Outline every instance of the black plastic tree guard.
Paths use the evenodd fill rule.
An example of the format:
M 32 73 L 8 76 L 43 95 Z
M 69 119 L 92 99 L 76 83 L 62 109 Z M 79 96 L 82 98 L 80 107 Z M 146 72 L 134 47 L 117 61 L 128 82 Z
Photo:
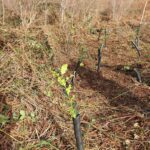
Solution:
M 74 132 L 76 140 L 76 142 L 77 150 L 84 150 L 83 145 L 82 137 L 81 133 L 80 122 L 80 114 L 79 114 L 75 117 L 77 118 L 73 118 Z
M 98 62 L 97 71 L 98 73 L 100 68 L 101 62 L 101 57 L 102 59 L 101 52 L 104 45 L 102 44 L 98 49 Z

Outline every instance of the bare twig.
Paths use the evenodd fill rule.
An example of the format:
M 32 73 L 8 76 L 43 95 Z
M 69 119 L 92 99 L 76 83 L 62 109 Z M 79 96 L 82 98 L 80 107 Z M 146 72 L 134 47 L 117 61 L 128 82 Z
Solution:
M 132 43 L 137 52 L 139 57 L 141 56 L 140 51 L 141 51 L 139 47 L 137 46 L 139 45 L 134 44 L 136 43 L 132 41 Z
M 149 0 L 146 0 L 143 11 L 140 23 L 140 26 L 143 22 L 143 20 L 146 8 L 148 1 Z

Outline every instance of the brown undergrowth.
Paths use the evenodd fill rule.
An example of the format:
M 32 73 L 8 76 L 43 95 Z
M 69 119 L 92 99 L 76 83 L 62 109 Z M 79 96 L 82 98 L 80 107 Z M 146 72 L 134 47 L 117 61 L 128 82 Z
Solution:
M 44 150 L 48 149 L 55 150 L 72 150 L 76 149 L 75 144 L 72 121 L 68 111 L 68 103 L 63 91 L 51 74 L 52 67 L 57 70 L 62 65 L 67 63 L 69 66 L 69 70 L 68 74 L 72 74 L 79 59 L 83 58 L 83 66 L 79 68 L 75 81 L 73 92 L 78 105 L 81 116 L 81 125 L 85 150 L 104 150 L 108 149 L 117 150 L 148 150 L 150 146 L 150 132 L 149 128 L 150 124 L 150 101 L 150 74 L 149 70 L 150 66 L 149 62 L 150 58 L 149 45 L 149 30 L 150 26 L 148 22 L 142 25 L 140 36 L 141 57 L 139 59 L 136 51 L 132 47 L 131 41 L 135 39 L 135 33 L 140 19 L 143 3 L 140 3 L 140 8 L 138 4 L 134 4 L 129 16 L 128 15 L 118 22 L 112 21 L 108 13 L 101 12 L 100 17 L 96 17 L 90 20 L 90 16 L 81 20 L 75 17 L 73 21 L 67 13 L 66 22 L 62 23 L 57 11 L 61 5 L 50 7 L 49 14 L 43 24 L 42 9 L 44 5 L 41 5 L 39 16 L 31 25 L 27 24 L 27 26 L 20 24 L 21 20 L 14 16 L 6 17 L 5 24 L 0 24 L 0 113 L 8 118 L 7 122 L 3 124 L 5 120 L 0 120 L 0 149 L 13 150 L 34 150 L 39 149 Z M 99 72 L 96 71 L 97 65 L 97 51 L 100 45 L 105 42 L 106 37 L 106 47 L 102 49 L 102 61 Z M 137 81 L 137 76 L 133 69 L 138 66 L 142 77 L 142 84 Z M 145 15 L 145 21 L 150 16 L 147 9 Z M 105 28 L 107 32 L 107 38 L 104 34 Z M 10 11 L 7 15 L 13 14 Z

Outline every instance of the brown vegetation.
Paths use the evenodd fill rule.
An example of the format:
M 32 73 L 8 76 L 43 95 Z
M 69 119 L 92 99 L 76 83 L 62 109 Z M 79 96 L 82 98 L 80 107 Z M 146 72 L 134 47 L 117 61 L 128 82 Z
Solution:
M 3 0 L 1 5 L 5 8 L 0 14 L 0 99 L 0 149 L 13 150 L 34 150 L 39 149 L 44 150 L 49 149 L 54 150 L 59 149 L 72 150 L 76 149 L 73 131 L 72 120 L 69 114 L 69 106 L 63 91 L 51 73 L 52 68 L 57 70 L 64 64 L 69 64 L 69 70 L 67 75 L 72 74 L 76 66 L 78 60 L 82 57 L 84 66 L 79 68 L 75 81 L 75 86 L 72 92 L 75 96 L 81 117 L 81 125 L 85 150 L 148 150 L 150 146 L 150 132 L 149 128 L 150 124 L 150 86 L 150 54 L 149 47 L 150 37 L 149 33 L 150 25 L 149 19 L 150 15 L 150 5 L 149 0 L 144 10 L 145 1 L 124 0 L 77 0 L 61 0 L 55 1 L 51 0 L 47 1 L 35 0 L 30 1 L 26 0 L 18 1 L 14 0 L 11 6 L 8 0 Z M 136 51 L 131 42 L 134 41 L 140 23 L 141 21 L 141 25 L 139 46 L 141 50 L 141 57 L 139 58 Z M 97 50 L 102 43 L 106 43 L 106 47 L 102 49 L 102 62 L 99 73 L 96 71 L 97 65 Z M 139 68 L 142 79 L 142 83 L 138 82 L 136 73 L 133 68 Z M 4 118 L 2 119 L 2 115 L 6 117 L 6 123 Z

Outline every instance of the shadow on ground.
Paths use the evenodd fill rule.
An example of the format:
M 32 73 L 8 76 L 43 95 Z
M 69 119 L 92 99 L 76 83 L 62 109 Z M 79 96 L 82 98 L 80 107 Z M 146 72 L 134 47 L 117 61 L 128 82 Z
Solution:
M 100 73 L 95 72 L 97 71 L 92 71 L 90 68 L 86 67 L 82 67 L 78 70 L 78 74 L 81 79 L 81 87 L 85 89 L 87 88 L 87 89 L 89 88 L 95 91 L 99 92 L 106 97 L 111 105 L 116 107 L 119 106 L 126 106 L 132 109 L 134 109 L 144 111 L 149 109 L 148 102 L 148 96 L 147 98 L 146 93 L 142 98 L 142 99 L 136 95 L 131 91 L 127 87 L 120 85 L 114 81 L 106 78 Z M 75 68 L 75 64 L 73 64 L 72 63 L 71 68 Z M 120 94 L 125 93 L 122 95 Z M 119 97 L 117 96 L 120 95 Z

